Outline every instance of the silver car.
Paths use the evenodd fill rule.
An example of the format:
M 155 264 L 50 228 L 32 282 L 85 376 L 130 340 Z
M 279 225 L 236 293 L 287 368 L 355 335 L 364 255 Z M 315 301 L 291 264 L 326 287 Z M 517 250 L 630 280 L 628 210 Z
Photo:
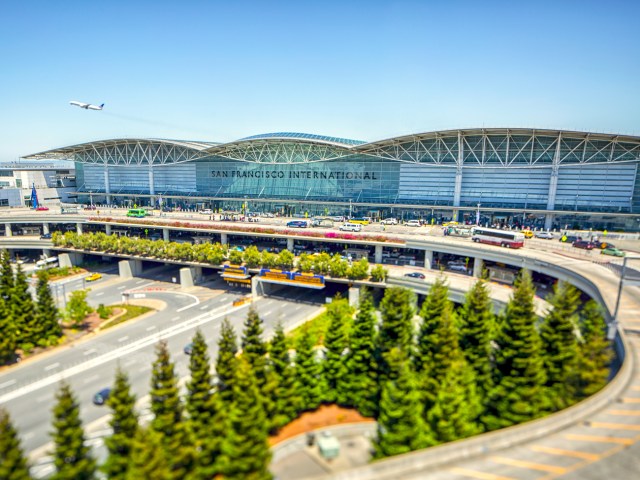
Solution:
M 534 233 L 535 238 L 546 239 L 553 239 L 554 237 L 554 235 L 550 232 L 544 231 L 540 231 Z

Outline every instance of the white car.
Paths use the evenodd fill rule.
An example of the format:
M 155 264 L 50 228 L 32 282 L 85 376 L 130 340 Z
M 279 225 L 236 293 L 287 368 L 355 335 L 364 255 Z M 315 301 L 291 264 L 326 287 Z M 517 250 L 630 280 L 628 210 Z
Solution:
M 421 225 L 419 221 L 417 220 L 409 220 L 406 224 L 406 226 L 415 227 L 420 227 Z
M 534 233 L 535 238 L 546 239 L 553 239 L 554 237 L 554 235 L 550 232 L 544 231 L 540 231 Z
M 210 215 L 214 212 L 210 209 L 203 209 L 202 211 L 201 209 L 199 213 L 205 215 Z
M 343 231 L 360 232 L 362 228 L 362 225 L 358 224 L 350 223 L 345 223 L 339 227 L 339 230 Z
M 383 220 L 379 223 L 386 225 L 397 225 L 398 223 L 397 219 L 395 218 L 388 218 Z
M 448 264 L 448 269 L 452 271 L 462 272 L 464 273 L 468 273 L 466 268 L 465 265 L 457 264 L 450 264 L 449 266 Z

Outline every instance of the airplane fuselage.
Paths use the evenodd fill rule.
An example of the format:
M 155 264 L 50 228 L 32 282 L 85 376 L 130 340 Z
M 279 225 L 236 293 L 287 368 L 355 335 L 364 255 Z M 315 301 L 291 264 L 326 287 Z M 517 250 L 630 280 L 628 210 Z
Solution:
M 85 103 L 77 101 L 69 101 L 70 105 L 76 106 L 84 109 L 91 110 L 102 110 L 104 105 L 104 104 L 98 105 L 100 106 L 87 103 Z

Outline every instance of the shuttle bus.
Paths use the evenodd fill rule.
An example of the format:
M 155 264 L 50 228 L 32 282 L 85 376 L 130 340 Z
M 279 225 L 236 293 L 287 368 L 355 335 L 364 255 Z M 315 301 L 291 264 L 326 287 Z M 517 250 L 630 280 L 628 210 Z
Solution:
M 45 259 L 37 261 L 35 266 L 36 270 L 43 270 L 51 268 L 58 267 L 58 257 L 49 257 Z
M 501 246 L 507 248 L 520 248 L 524 246 L 524 234 L 520 232 L 499 230 L 495 229 L 475 227 L 473 230 L 472 240 L 477 243 L 484 243 Z
M 127 217 L 136 217 L 140 218 L 141 217 L 145 217 L 147 214 L 146 210 L 142 208 L 136 208 L 134 209 L 129 209 L 127 213 Z

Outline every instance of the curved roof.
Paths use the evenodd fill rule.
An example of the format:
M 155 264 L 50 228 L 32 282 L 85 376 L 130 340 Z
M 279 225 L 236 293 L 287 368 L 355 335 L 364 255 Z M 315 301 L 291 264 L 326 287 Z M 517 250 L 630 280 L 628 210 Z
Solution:
M 141 139 L 116 139 L 95 141 L 42 152 L 22 157 L 28 159 L 72 159 L 77 162 L 116 165 L 164 165 L 188 162 L 208 157 L 218 157 L 253 163 L 284 163 L 293 164 L 335 160 L 356 155 L 393 161 L 445 165 L 463 165 L 471 167 L 496 166 L 529 166 L 542 167 L 551 165 L 640 161 L 640 137 L 624 135 L 529 128 L 477 128 L 472 129 L 446 130 L 407 135 L 367 143 L 335 137 L 290 132 L 268 133 L 225 143 L 147 138 Z
M 366 143 L 364 141 L 348 139 L 337 137 L 328 136 L 304 133 L 288 132 L 277 132 L 275 133 L 269 133 L 250 136 L 242 138 L 237 142 L 250 140 L 269 139 L 305 140 L 311 140 L 337 144 L 347 146 L 360 145 Z

